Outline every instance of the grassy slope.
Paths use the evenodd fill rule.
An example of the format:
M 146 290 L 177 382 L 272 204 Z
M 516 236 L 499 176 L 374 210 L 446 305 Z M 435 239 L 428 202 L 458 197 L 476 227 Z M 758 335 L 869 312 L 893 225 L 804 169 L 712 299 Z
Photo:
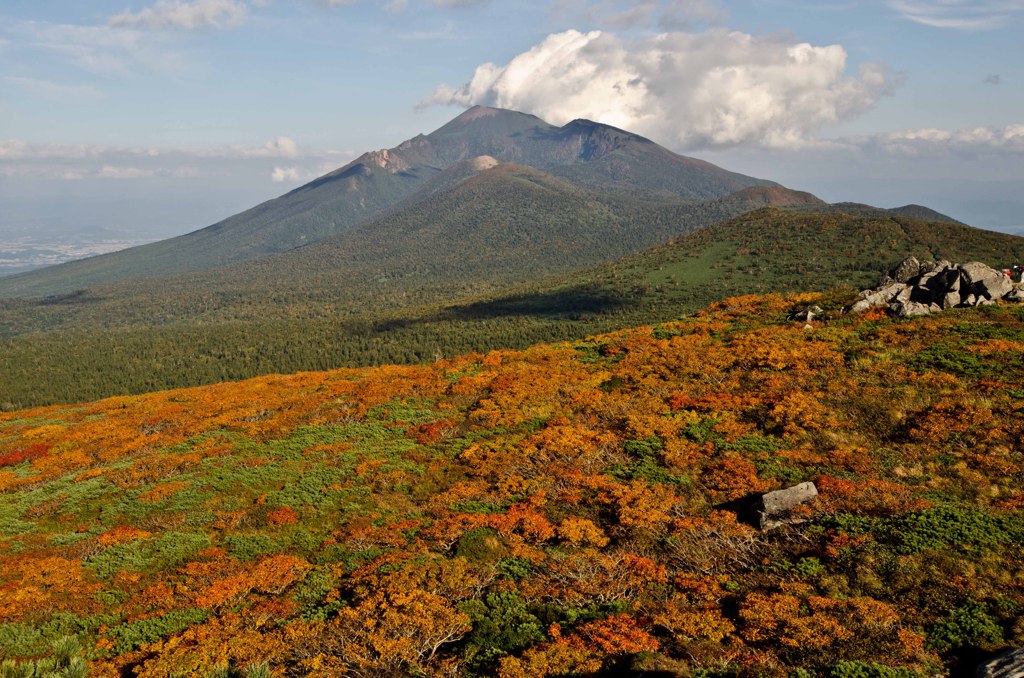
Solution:
M 963 261 L 979 259 L 994 265 L 1024 259 L 1024 239 L 947 223 L 923 222 L 903 217 L 868 218 L 762 209 L 612 264 L 454 303 L 443 300 L 471 294 L 481 284 L 473 275 L 451 279 L 445 287 L 390 286 L 380 271 L 351 278 L 369 283 L 376 296 L 344 298 L 344 277 L 296 278 L 294 284 L 248 289 L 245 280 L 278 279 L 260 274 L 238 277 L 239 297 L 204 292 L 191 296 L 172 286 L 138 295 L 69 299 L 64 306 L 21 306 L 4 314 L 14 324 L 43 320 L 82 328 L 4 339 L 0 356 L 0 403 L 25 406 L 243 378 L 263 373 L 395 362 L 420 362 L 472 350 L 524 346 L 541 341 L 571 338 L 637 323 L 664 320 L 732 294 L 871 285 L 885 269 L 909 254 Z M 127 327 L 110 327 L 111 318 L 125 323 Z M 409 299 L 413 287 L 424 296 Z
M 1024 426 L 1018 386 L 1024 379 L 1024 313 L 1005 305 L 897 322 L 879 316 L 838 316 L 841 296 L 730 299 L 693 318 L 562 344 L 456 358 L 431 365 L 309 373 L 0 415 L 0 655 L 28 662 L 65 636 L 76 636 L 96 675 L 209 675 L 226 669 L 258 675 L 411 674 L 530 676 L 661 671 L 680 676 L 708 667 L 733 676 L 785 676 L 798 667 L 821 675 L 932 675 L 969 667 L 982 653 L 1024 643 L 1024 509 L 1018 449 Z M 813 479 L 822 494 L 798 526 L 764 534 L 744 522 L 743 496 Z M 785 320 L 788 311 L 816 302 L 830 311 L 811 331 Z

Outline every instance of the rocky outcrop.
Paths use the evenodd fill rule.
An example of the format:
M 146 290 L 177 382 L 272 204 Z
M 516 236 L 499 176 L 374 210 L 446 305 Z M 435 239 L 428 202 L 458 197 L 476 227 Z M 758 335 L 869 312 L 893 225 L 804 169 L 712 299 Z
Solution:
M 764 532 L 785 525 L 803 522 L 803 518 L 794 515 L 794 509 L 805 504 L 809 503 L 817 498 L 818 492 L 813 482 L 805 482 L 792 487 L 771 492 L 761 496 L 759 515 L 760 527 Z
M 862 291 L 848 312 L 859 313 L 878 308 L 887 308 L 890 314 L 896 317 L 910 317 L 924 315 L 950 308 L 978 306 L 994 303 L 998 299 L 1024 302 L 1024 284 L 1014 284 L 1006 274 L 979 262 L 971 262 L 960 265 L 946 261 L 922 262 L 910 256 L 884 276 L 876 288 Z
M 1019 678 L 1024 677 L 1024 649 L 1013 649 L 1003 653 L 986 663 L 978 667 L 975 675 L 979 678 Z

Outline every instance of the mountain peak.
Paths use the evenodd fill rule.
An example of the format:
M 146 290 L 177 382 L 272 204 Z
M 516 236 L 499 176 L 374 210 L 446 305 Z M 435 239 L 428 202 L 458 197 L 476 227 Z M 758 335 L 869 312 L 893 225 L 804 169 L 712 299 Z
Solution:
M 450 122 L 469 122 L 480 118 L 491 117 L 498 115 L 503 112 L 503 109 L 485 106 L 475 105 L 465 110 Z
M 496 119 L 527 119 L 532 123 L 537 123 L 546 124 L 540 119 L 534 115 L 513 110 L 487 106 L 475 105 L 464 111 L 446 124 L 444 127 L 456 127 L 491 118 Z

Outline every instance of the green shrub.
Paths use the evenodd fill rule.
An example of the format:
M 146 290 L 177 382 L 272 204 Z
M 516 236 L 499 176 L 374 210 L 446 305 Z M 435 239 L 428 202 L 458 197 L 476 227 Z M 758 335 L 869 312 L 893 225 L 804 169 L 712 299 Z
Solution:
M 264 554 L 274 552 L 280 548 L 277 539 L 261 534 L 240 534 L 227 536 L 222 543 L 232 557 L 245 561 L 252 560 Z
M 883 532 L 885 539 L 894 544 L 898 552 L 906 554 L 916 553 L 921 551 L 954 548 L 970 551 L 993 551 L 1009 543 L 1020 542 L 1024 531 L 1019 518 L 995 516 L 974 508 L 939 507 L 932 509 L 911 513 L 888 520 Z
M 943 652 L 964 647 L 982 647 L 1000 642 L 1003 637 L 1002 628 L 988 612 L 988 606 L 978 601 L 972 601 L 951 611 L 948 616 L 933 627 L 928 635 L 927 647 Z
M 869 664 L 857 661 L 849 661 L 836 664 L 825 669 L 823 673 L 828 678 L 918 678 L 921 674 L 913 670 L 901 667 L 891 667 L 873 663 Z
M 515 592 L 489 593 L 483 601 L 476 600 L 468 601 L 463 607 L 465 612 L 472 617 L 473 628 L 468 637 L 466 656 L 471 668 L 479 669 L 492 664 L 501 657 L 518 652 L 544 639 L 545 635 L 540 620 L 528 611 L 525 601 Z
M 114 651 L 118 653 L 128 652 L 140 646 L 156 642 L 204 621 L 210 613 L 203 609 L 188 609 L 173 611 L 161 616 L 149 618 L 116 626 L 108 630 L 106 635 L 114 644 Z

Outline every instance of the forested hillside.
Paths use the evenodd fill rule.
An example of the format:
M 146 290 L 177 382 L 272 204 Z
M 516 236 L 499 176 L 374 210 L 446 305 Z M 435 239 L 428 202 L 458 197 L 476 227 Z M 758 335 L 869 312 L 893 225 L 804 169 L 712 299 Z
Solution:
M 428 216 L 414 212 L 381 227 L 395 238 L 356 240 L 354 236 L 209 275 L 100 287 L 81 294 L 41 301 L 5 300 L 0 306 L 0 356 L 0 406 L 13 408 L 247 378 L 260 374 L 397 362 L 420 363 L 461 353 L 582 337 L 595 332 L 670 319 L 729 295 L 868 286 L 907 254 L 924 259 L 979 260 L 1001 268 L 1024 260 L 1024 239 L 946 222 L 924 222 L 883 212 L 857 217 L 840 212 L 811 213 L 762 208 L 637 255 L 595 268 L 543 278 L 542 273 L 572 270 L 573 261 L 543 247 L 499 248 L 500 237 L 529 242 L 531 206 L 552 201 L 548 215 L 562 214 L 567 249 L 585 242 L 592 251 L 605 254 L 639 240 L 604 242 L 592 233 L 623 234 L 636 239 L 670 233 L 682 223 L 705 220 L 730 209 L 748 209 L 767 197 L 758 189 L 711 203 L 631 213 L 629 228 L 619 230 L 614 200 L 596 201 L 580 189 L 554 191 L 561 183 L 531 170 L 504 166 L 460 187 L 461 202 L 442 201 Z M 814 197 L 772 188 L 774 200 L 811 202 Z M 497 187 L 508 202 L 474 199 Z M 449 248 L 444 247 L 448 230 L 461 234 Z M 494 235 L 494 242 L 475 236 L 475 230 Z M 441 210 L 441 206 L 459 204 L 457 214 Z M 562 199 L 576 211 L 559 209 L 556 203 Z M 506 221 L 491 208 L 502 203 Z M 374 260 L 373 251 L 393 255 Z M 429 262 L 447 261 L 448 270 Z M 460 222 L 477 224 L 464 232 Z
M 729 298 L 694 316 L 572 342 L 451 358 L 430 364 L 306 373 L 0 415 L 0 655 L 25 672 L 48 661 L 91 668 L 94 676 L 332 675 L 562 676 L 566 675 L 919 676 L 970 670 L 986 654 L 1024 642 L 1024 498 L 1019 450 L 1023 436 L 1024 308 L 1002 304 L 903 321 L 838 313 L 853 297 L 837 293 Z M 750 513 L 752 496 L 806 481 L 817 484 L 819 498 L 796 509 L 783 527 L 763 531 Z M 809 329 L 786 318 L 813 303 L 826 311 Z

